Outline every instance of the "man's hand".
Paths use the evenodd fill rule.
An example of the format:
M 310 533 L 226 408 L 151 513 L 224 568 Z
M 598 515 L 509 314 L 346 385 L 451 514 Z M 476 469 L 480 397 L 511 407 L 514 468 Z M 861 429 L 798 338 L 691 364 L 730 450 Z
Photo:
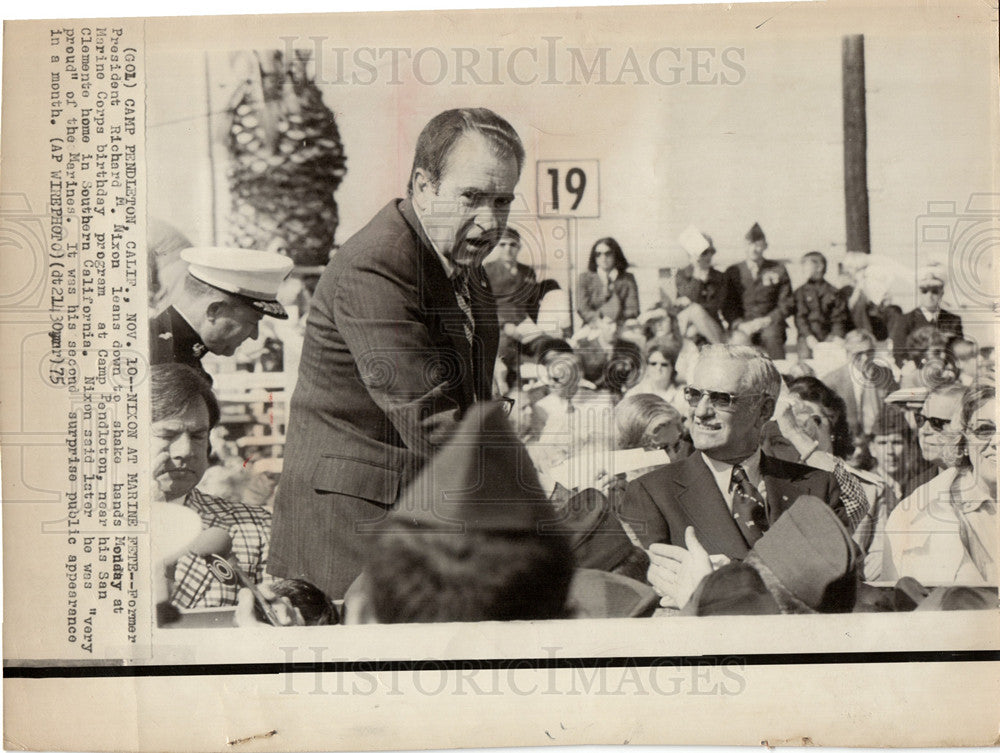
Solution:
M 286 597 L 279 597 L 266 585 L 258 585 L 258 590 L 268 602 L 277 616 L 281 626 L 300 626 L 306 624 L 299 609 L 293 606 L 290 600 Z M 255 598 L 253 592 L 247 588 L 241 588 L 238 593 L 238 603 L 233 619 L 234 627 L 252 627 L 271 626 L 267 622 L 260 620 L 255 613 Z
M 647 573 L 647 578 L 654 589 L 661 597 L 660 606 L 680 609 L 685 606 L 701 581 L 704 577 L 730 561 L 726 555 L 709 555 L 698 540 L 693 527 L 688 527 L 685 532 L 686 548 L 664 544 L 652 544 L 648 551 L 651 563 Z

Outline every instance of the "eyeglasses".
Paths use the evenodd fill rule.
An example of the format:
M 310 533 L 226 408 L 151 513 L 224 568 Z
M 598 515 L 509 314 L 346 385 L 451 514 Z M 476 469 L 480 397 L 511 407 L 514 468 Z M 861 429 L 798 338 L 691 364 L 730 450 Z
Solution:
M 943 292 L 943 286 L 920 286 L 919 290 L 921 294 L 934 293 L 932 294 L 941 295 Z
M 935 432 L 940 432 L 944 430 L 946 426 L 950 423 L 950 419 L 927 416 L 918 411 L 914 416 L 918 429 L 922 427 L 927 422 Z
M 600 250 L 595 252 L 595 256 L 609 256 L 613 255 L 613 252 L 609 250 L 605 251 L 600 251 Z
M 503 411 L 505 415 L 509 416 L 512 412 L 516 401 L 514 398 L 504 397 L 498 398 L 498 400 Z
M 697 387 L 685 387 L 684 394 L 685 399 L 691 407 L 696 407 L 700 404 L 703 397 L 708 397 L 709 402 L 713 408 L 726 410 L 731 409 L 738 400 L 745 398 L 762 396 L 766 393 L 751 393 L 739 395 L 735 395 L 727 392 L 708 390 L 702 390 Z
M 992 439 L 996 434 L 996 427 L 995 422 L 986 421 L 972 426 L 968 426 L 967 430 L 977 439 L 984 441 Z

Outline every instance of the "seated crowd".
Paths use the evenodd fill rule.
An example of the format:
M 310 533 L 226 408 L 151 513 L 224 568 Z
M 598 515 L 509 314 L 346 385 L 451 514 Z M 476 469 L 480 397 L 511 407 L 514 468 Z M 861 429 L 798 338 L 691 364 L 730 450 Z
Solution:
M 341 602 L 331 603 L 309 582 L 268 579 L 266 571 L 270 516 L 266 508 L 213 497 L 196 488 L 209 466 L 209 435 L 219 418 L 218 403 L 197 372 L 182 364 L 152 367 L 155 500 L 182 506 L 198 514 L 194 533 L 221 528 L 223 545 L 182 548 L 165 557 L 161 622 L 168 623 L 190 608 L 237 606 L 237 623 L 305 624 L 543 619 L 563 617 L 797 613 L 996 607 L 997 504 L 994 352 L 963 337 L 962 318 L 941 308 L 946 276 L 936 265 L 918 270 L 918 307 L 906 314 L 885 300 L 870 301 L 858 266 L 849 285 L 839 289 L 826 280 L 827 260 L 814 250 L 801 257 L 805 282 L 794 291 L 784 264 L 765 258 L 765 232 L 755 223 L 746 236 L 746 260 L 719 271 L 711 239 L 691 227 L 678 238 L 691 260 L 673 276 L 674 290 L 644 312 L 623 249 L 611 236 L 595 241 L 573 299 L 582 324 L 571 337 L 567 293 L 518 260 L 522 239 L 506 229 L 486 270 L 496 299 L 502 331 L 495 382 L 496 403 L 480 403 L 466 414 L 460 434 L 441 450 L 374 529 L 368 566 Z M 217 573 L 220 557 L 235 574 L 228 581 Z M 797 330 L 794 348 L 785 342 L 789 320 Z

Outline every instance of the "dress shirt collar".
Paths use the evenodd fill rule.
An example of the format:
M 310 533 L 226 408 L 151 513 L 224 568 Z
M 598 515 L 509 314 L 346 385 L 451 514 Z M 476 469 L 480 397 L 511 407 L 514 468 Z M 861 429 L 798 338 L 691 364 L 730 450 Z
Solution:
M 702 453 L 702 458 L 715 478 L 717 485 L 724 496 L 728 499 L 734 464 L 714 459 Z M 761 451 L 759 447 L 754 453 L 739 463 L 747 475 L 750 482 L 755 488 L 759 488 L 762 478 L 760 469 Z
M 414 214 L 423 232 L 424 236 L 439 259 L 446 274 L 449 280 L 453 280 L 456 274 L 457 270 L 455 266 L 440 250 L 428 231 L 421 216 L 414 207 Z
M 931 323 L 936 323 L 939 317 L 940 313 L 940 308 L 937 312 L 932 312 L 920 306 L 920 311 L 926 320 Z

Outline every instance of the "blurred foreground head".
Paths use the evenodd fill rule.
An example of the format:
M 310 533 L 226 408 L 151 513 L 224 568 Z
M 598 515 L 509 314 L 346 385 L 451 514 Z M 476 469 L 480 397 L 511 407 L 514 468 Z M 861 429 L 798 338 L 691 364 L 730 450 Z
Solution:
M 349 596 L 348 619 L 384 623 L 546 619 L 566 616 L 566 600 L 574 568 L 566 538 L 555 531 L 556 515 L 539 484 L 532 462 L 497 404 L 478 404 L 469 411 L 452 439 L 404 492 L 398 504 L 374 533 L 368 565 L 357 588 Z

